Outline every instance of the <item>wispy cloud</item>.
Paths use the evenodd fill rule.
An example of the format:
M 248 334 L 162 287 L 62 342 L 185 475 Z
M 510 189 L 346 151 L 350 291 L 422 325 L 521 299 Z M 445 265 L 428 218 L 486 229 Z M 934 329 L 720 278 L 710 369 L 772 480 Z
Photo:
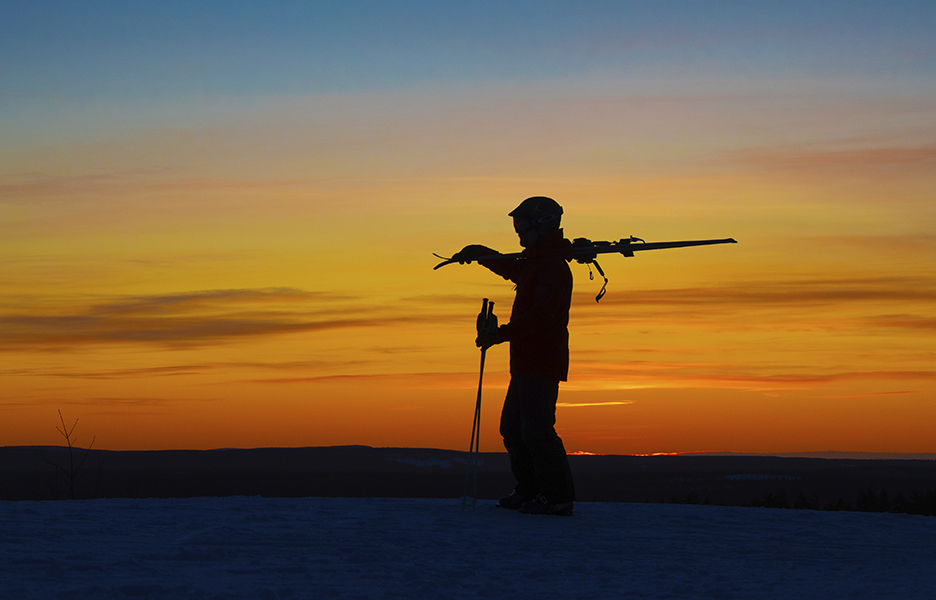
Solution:
M 112 410 L 133 409 L 134 414 L 141 414 L 136 410 L 142 408 L 155 409 L 172 405 L 191 405 L 195 403 L 218 402 L 224 402 L 224 397 L 170 397 L 148 396 L 40 396 L 21 400 L 4 400 L 2 405 L 7 407 L 18 406 L 50 406 L 54 407 L 65 406 L 72 406 L 99 409 L 91 412 L 84 411 L 83 414 L 112 414 Z
M 33 204 L 39 201 L 59 201 L 71 203 L 92 199 L 97 202 L 104 198 L 125 203 L 127 196 L 156 192 L 177 194 L 181 192 L 224 192 L 265 189 L 281 190 L 308 184 L 298 180 L 205 179 L 179 178 L 179 172 L 165 169 L 142 169 L 87 173 L 75 175 L 55 175 L 23 174 L 3 177 L 0 181 L 0 204 Z
M 936 164 L 936 146 L 920 146 L 918 147 L 880 147 L 857 149 L 835 150 L 796 149 L 768 151 L 750 151 L 735 154 L 738 163 L 762 168 L 804 171 L 882 168 L 930 168 Z
M 556 407 L 571 408 L 594 407 L 625 405 L 633 404 L 633 402 L 623 401 L 610 401 L 608 402 L 578 403 L 572 403 L 558 402 Z
M 413 296 L 401 299 L 402 302 L 413 302 L 434 305 L 465 305 L 469 304 L 473 305 L 477 304 L 481 308 L 478 295 L 458 294 L 423 294 L 425 295 Z
M 212 369 L 210 365 L 179 365 L 175 366 L 163 366 L 139 368 L 104 370 L 93 370 L 75 371 L 40 369 L 36 368 L 24 369 L 16 369 L 6 372 L 7 375 L 18 375 L 50 377 L 72 379 L 107 380 L 134 379 L 156 377 L 186 376 L 201 374 Z
M 330 383 L 347 384 L 364 384 L 370 387 L 377 385 L 385 385 L 397 388 L 438 390 L 443 389 L 472 389 L 477 387 L 477 373 L 469 372 L 410 372 L 408 373 L 374 373 L 364 374 L 266 378 L 245 380 L 241 383 L 249 383 L 269 385 L 304 384 L 326 384 Z M 500 379 L 502 374 L 492 373 L 488 379 Z
M 338 368 L 358 368 L 372 364 L 372 360 L 346 360 L 331 359 L 325 360 L 266 362 L 235 361 L 231 362 L 210 362 L 187 364 L 177 364 L 136 368 L 84 369 L 80 370 L 55 366 L 36 366 L 7 369 L 3 371 L 4 376 L 41 377 L 64 379 L 93 380 L 128 380 L 153 378 L 197 376 L 214 373 L 235 373 L 256 372 L 305 373 Z M 301 380 L 303 376 L 294 376 Z
M 891 391 L 887 392 L 872 393 L 858 394 L 830 395 L 819 396 L 820 398 L 833 399 L 840 399 L 863 398 L 900 395 L 912 394 L 912 391 Z
M 0 316 L 0 348 L 47 347 L 108 343 L 150 343 L 170 345 L 189 345 L 215 343 L 242 338 L 358 327 L 376 327 L 394 323 L 417 321 L 422 317 L 415 315 L 387 316 L 387 310 L 379 306 L 349 306 L 351 298 L 323 292 L 310 292 L 286 288 L 197 291 L 188 293 L 118 298 L 66 307 L 59 301 L 54 314 L 29 314 L 23 310 Z
M 104 315 L 165 314 L 179 314 L 203 311 L 214 311 L 240 305 L 267 305 L 319 301 L 350 300 L 349 296 L 339 296 L 329 293 L 304 291 L 291 288 L 267 288 L 263 289 L 236 289 L 200 291 L 160 295 L 131 297 L 94 305 L 89 308 L 89 313 Z
M 877 254 L 895 254 L 916 253 L 921 256 L 927 256 L 936 252 L 936 235 L 930 233 L 924 234 L 866 235 L 829 235 L 795 236 L 789 238 L 791 243 L 818 246 L 839 250 L 852 249 L 861 249 L 871 251 Z M 910 283 L 920 283 L 927 284 L 926 280 L 910 280 L 894 278 L 888 278 L 883 281 L 894 282 L 904 281 Z M 933 285 L 933 281 L 929 279 L 928 284 Z
M 870 317 L 862 320 L 863 324 L 868 327 L 901 328 L 906 329 L 924 331 L 936 331 L 936 317 L 925 317 L 907 314 L 901 315 L 882 315 L 874 317 Z
M 715 375 L 692 378 L 699 381 L 706 381 L 714 383 L 737 384 L 741 386 L 751 385 L 755 389 L 764 386 L 780 386 L 801 387 L 847 381 L 898 381 L 917 380 L 932 381 L 936 380 L 936 371 L 854 371 L 823 374 L 786 374 L 764 375 L 745 374 L 729 375 Z
M 909 381 L 936 381 L 936 370 L 885 370 L 816 372 L 812 369 L 786 366 L 766 367 L 759 372 L 746 368 L 731 365 L 641 361 L 629 363 L 586 363 L 575 366 L 574 374 L 566 388 L 576 390 L 597 390 L 667 388 L 733 389 L 753 391 L 772 391 L 786 389 L 809 389 L 844 382 L 867 381 L 899 381 L 905 385 Z
M 881 302 L 936 302 L 936 277 L 895 277 L 754 281 L 737 284 L 702 287 L 649 290 L 629 290 L 606 296 L 601 302 L 601 306 L 705 306 L 714 305 L 728 307 L 793 307 Z M 594 296 L 589 292 L 576 293 L 575 304 L 594 305 Z

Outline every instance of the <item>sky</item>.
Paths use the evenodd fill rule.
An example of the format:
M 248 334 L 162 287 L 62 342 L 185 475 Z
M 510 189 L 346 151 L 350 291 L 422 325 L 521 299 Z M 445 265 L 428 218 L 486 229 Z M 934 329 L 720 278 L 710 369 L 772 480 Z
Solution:
M 632 235 L 651 241 L 735 237 L 737 245 L 657 251 L 600 260 L 609 281 L 607 296 L 595 303 L 602 281 L 574 263 L 570 380 L 561 386 L 557 428 L 569 452 L 644 454 L 675 452 L 936 452 L 936 226 L 936 4 L 921 1 L 777 2 L 248 2 L 5 1 L 0 38 L 0 445 L 60 444 L 60 412 L 79 445 L 113 450 L 284 446 L 363 445 L 467 449 L 480 369 L 473 322 L 485 297 L 506 323 L 513 286 L 476 265 L 431 268 L 470 242 L 519 252 L 508 212 L 530 195 L 548 195 L 562 204 L 565 237 L 615 240 Z M 485 366 L 481 450 L 502 451 L 496 424 L 509 375 L 506 346 L 490 349 Z

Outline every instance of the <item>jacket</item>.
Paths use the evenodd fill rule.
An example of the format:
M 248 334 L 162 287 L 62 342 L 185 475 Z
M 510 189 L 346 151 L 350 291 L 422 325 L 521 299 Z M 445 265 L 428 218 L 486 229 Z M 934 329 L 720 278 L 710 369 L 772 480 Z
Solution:
M 516 291 L 509 322 L 499 327 L 500 339 L 510 343 L 510 372 L 512 376 L 533 376 L 551 380 L 567 381 L 569 365 L 569 340 L 568 325 L 573 283 L 572 274 L 567 262 L 571 255 L 571 243 L 565 239 L 561 229 L 548 233 L 536 246 L 524 250 L 519 258 L 480 261 L 482 265 L 516 284 Z

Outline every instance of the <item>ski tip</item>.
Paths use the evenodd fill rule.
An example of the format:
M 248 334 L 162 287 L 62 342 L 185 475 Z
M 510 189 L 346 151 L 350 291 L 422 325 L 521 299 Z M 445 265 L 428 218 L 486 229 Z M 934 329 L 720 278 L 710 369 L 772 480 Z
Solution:
M 452 263 L 457 262 L 451 258 L 447 258 L 436 253 L 432 253 L 436 258 L 443 259 L 443 261 L 435 266 L 432 270 L 437 270 L 442 267 Z

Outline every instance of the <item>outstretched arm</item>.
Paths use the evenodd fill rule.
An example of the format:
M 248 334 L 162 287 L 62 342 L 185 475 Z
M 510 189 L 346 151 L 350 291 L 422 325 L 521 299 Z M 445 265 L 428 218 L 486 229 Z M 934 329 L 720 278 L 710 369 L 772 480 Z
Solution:
M 499 252 L 483 245 L 468 245 L 452 257 L 451 260 L 463 264 L 469 264 L 474 261 L 476 261 L 496 274 L 501 276 L 505 279 L 510 280 L 516 283 L 519 273 L 519 265 L 516 259 L 477 260 L 479 257 L 496 255 L 500 255 Z
M 465 247 L 460 251 L 452 256 L 450 260 L 462 264 L 469 264 L 481 256 L 487 256 L 499 254 L 497 251 L 482 245 L 473 244 Z

